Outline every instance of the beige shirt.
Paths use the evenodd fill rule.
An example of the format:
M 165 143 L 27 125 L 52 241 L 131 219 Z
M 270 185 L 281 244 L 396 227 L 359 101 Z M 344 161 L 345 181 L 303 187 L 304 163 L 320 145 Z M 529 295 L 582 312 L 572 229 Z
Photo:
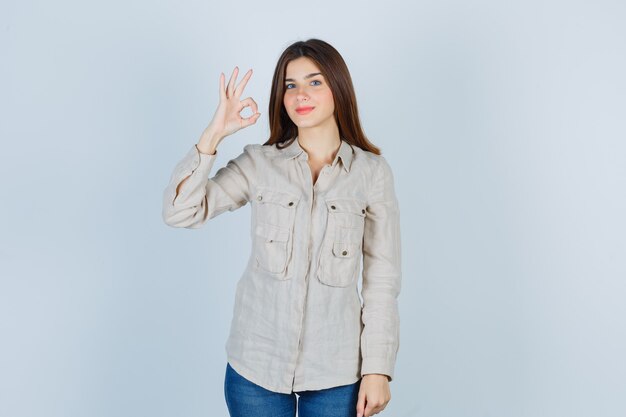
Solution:
M 315 184 L 307 161 L 308 157 L 296 138 L 287 148 L 257 144 L 245 145 L 242 153 L 208 178 L 217 156 L 200 153 L 195 144 L 176 166 L 164 194 L 162 215 L 166 224 L 173 227 L 199 228 L 209 219 L 251 203 L 251 251 L 249 260 L 237 284 L 230 333 L 225 345 L 228 363 L 244 377 L 266 389 L 282 393 L 321 389 L 353 383 L 367 373 L 385 374 L 392 380 L 399 343 L 399 318 L 397 300 L 401 286 L 401 247 L 399 208 L 394 189 L 393 174 L 385 158 L 351 145 L 343 140 L 332 164 L 323 168 Z M 357 286 L 362 261 L 362 305 Z M 177 196 L 176 187 L 189 175 L 189 179 L 181 186 Z

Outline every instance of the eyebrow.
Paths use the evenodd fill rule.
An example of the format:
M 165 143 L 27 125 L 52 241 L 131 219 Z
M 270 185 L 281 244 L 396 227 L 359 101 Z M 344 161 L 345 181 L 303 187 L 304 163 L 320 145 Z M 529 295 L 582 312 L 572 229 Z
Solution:
M 319 72 L 315 73 L 311 73 L 305 76 L 304 79 L 307 79 L 317 75 L 321 75 L 324 76 Z M 287 78 L 284 80 L 285 82 L 290 81 L 295 81 L 295 80 L 291 78 Z

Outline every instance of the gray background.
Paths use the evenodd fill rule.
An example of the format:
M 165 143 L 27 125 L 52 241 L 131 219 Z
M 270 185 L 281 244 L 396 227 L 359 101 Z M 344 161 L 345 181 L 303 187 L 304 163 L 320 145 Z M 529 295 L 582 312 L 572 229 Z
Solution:
M 263 143 L 268 136 L 267 109 L 271 77 L 278 55 L 292 42 L 318 36 L 338 48 L 351 70 L 365 132 L 380 147 L 394 170 L 403 226 L 403 283 L 401 297 L 401 343 L 387 416 L 626 416 L 626 221 L 626 101 L 626 4 L 618 1 L 390 1 L 368 4 L 357 2 L 227 2 L 65 1 L 2 1 L 0 8 L 1 185 L 0 228 L 0 416 L 228 416 L 223 396 L 225 350 L 236 283 L 249 254 L 249 206 L 214 219 L 198 230 L 170 229 L 161 220 L 161 197 L 174 165 L 198 139 L 217 107 L 220 70 L 229 75 L 235 65 L 255 72 L 243 94 L 258 101 L 263 116 L 256 125 L 228 137 L 220 146 L 216 169 L 241 152 L 246 143 Z

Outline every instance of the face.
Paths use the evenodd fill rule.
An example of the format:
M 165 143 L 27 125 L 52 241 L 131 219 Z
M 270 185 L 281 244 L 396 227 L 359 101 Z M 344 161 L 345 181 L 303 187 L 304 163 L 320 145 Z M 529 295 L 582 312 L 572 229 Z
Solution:
M 306 57 L 300 57 L 288 63 L 286 70 L 285 90 L 283 105 L 294 124 L 300 128 L 306 128 L 320 126 L 329 123 L 335 123 L 334 116 L 334 102 L 332 93 L 325 79 L 320 70 L 313 61 Z M 298 111 L 301 107 L 312 107 L 312 110 Z

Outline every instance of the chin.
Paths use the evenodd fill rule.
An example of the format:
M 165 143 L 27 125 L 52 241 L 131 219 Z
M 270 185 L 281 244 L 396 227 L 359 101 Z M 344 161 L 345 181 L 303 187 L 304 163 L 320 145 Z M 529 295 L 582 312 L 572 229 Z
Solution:
M 311 127 L 316 125 L 319 124 L 319 120 L 313 119 L 306 119 L 298 118 L 297 115 L 294 119 L 293 116 L 291 119 L 294 124 L 299 127 Z
M 308 128 L 317 126 L 320 123 L 315 122 L 307 121 L 305 122 L 295 123 L 297 127 L 302 128 Z

